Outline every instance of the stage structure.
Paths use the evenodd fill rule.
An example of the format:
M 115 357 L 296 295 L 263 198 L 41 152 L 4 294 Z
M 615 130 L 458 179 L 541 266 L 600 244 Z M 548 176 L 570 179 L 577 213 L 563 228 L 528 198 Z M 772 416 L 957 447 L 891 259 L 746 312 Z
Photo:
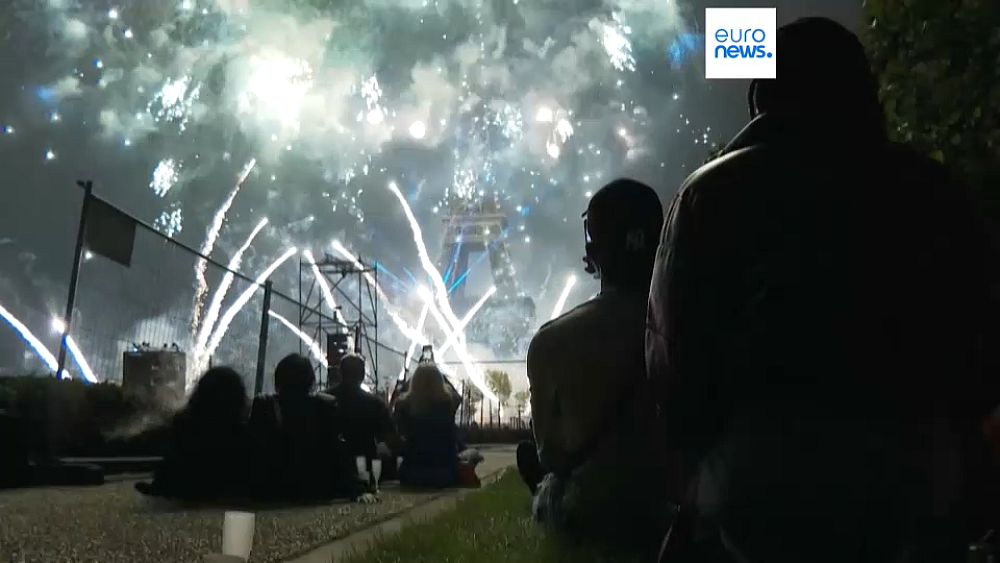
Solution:
M 373 390 L 380 389 L 378 353 L 381 345 L 378 340 L 378 312 L 379 298 L 377 292 L 364 278 L 370 274 L 377 284 L 377 269 L 359 258 L 360 265 L 327 254 L 316 261 L 316 267 L 336 301 L 337 309 L 328 316 L 317 312 L 329 308 L 320 281 L 314 274 L 313 265 L 300 257 L 299 270 L 299 329 L 323 348 L 329 367 L 325 369 L 316 361 L 316 370 L 320 377 L 320 385 L 327 388 L 340 383 L 338 366 L 341 358 L 350 351 L 365 357 L 368 371 L 366 382 Z M 304 344 L 300 342 L 300 353 L 305 353 Z
M 507 243 L 508 220 L 495 196 L 474 201 L 452 200 L 448 216 L 444 219 L 445 231 L 439 265 L 446 278 L 451 300 L 458 311 L 467 310 L 480 296 L 466 294 L 464 280 L 486 252 L 493 282 L 497 289 L 495 297 L 486 303 L 482 311 L 470 324 L 467 330 L 470 340 L 489 345 L 496 353 L 506 356 L 512 354 L 517 355 L 526 350 L 528 332 L 535 316 L 533 299 L 524 295 L 519 286 Z M 480 258 L 469 260 L 477 254 Z

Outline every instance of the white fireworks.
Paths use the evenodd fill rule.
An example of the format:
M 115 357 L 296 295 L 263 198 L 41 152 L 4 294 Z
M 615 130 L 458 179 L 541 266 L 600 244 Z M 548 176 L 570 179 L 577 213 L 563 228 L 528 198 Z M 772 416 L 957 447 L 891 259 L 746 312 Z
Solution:
M 164 197 L 174 186 L 178 182 L 180 175 L 181 164 L 171 158 L 160 160 L 153 172 L 151 181 L 149 185 L 155 194 L 160 197 Z
M 319 345 L 309 336 L 303 332 L 286 318 L 277 313 L 272 310 L 268 310 L 268 315 L 277 320 L 300 339 L 306 346 L 313 357 L 317 359 L 323 367 L 329 367 L 328 361 Z
M 199 252 L 204 256 L 210 256 L 216 243 L 228 212 L 246 179 L 256 164 L 256 159 L 251 159 L 241 172 L 236 183 L 216 213 L 206 233 L 206 237 Z M 201 314 L 205 296 L 208 290 L 207 281 L 205 277 L 207 266 L 207 261 L 200 257 L 195 266 L 196 290 L 192 315 L 192 330 L 196 329 L 201 318 Z
M 194 373 L 200 373 L 208 359 L 205 355 L 205 348 L 210 334 L 218 318 L 222 304 L 235 278 L 235 272 L 240 269 L 243 255 L 247 251 L 258 234 L 268 223 L 268 218 L 263 218 L 232 257 L 227 266 L 227 270 L 213 296 L 206 311 L 206 314 L 198 330 L 193 351 L 194 365 Z
M 571 274 L 567 279 L 564 287 L 553 309 L 550 319 L 554 319 L 560 316 L 562 313 L 570 293 L 577 281 L 576 276 Z
M 601 42 L 605 49 L 609 58 L 611 64 L 617 71 L 635 71 L 635 60 L 632 54 L 632 47 L 631 42 L 627 36 L 630 32 L 629 28 L 619 26 L 618 22 L 601 24 Z
M 191 116 L 192 109 L 200 96 L 201 84 L 197 85 L 191 88 L 192 76 L 186 75 L 176 79 L 168 79 L 150 101 L 146 109 L 156 122 L 163 122 L 176 123 L 181 132 L 185 131 Z
M 29 347 L 54 374 L 58 368 L 58 363 L 55 357 L 47 347 L 18 319 L 8 310 L 0 304 L 0 318 L 4 319 L 19 335 L 28 345 Z
M 255 283 L 245 290 L 226 311 L 220 319 L 217 327 L 211 336 L 205 350 L 206 357 L 211 357 L 215 352 L 236 316 L 253 297 L 260 288 L 281 265 L 298 252 L 297 248 L 293 247 L 287 250 L 256 278 Z

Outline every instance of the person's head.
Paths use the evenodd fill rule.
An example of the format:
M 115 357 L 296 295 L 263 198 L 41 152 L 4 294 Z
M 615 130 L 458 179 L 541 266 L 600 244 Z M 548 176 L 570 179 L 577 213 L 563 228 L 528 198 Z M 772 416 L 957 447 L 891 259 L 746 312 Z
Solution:
M 449 404 L 451 397 L 445 386 L 443 374 L 435 364 L 428 362 L 419 365 L 412 375 L 407 392 L 400 400 L 406 403 L 413 412 L 425 412 L 437 405 Z
M 238 422 L 242 420 L 246 413 L 248 398 L 242 377 L 234 369 L 227 367 L 213 367 L 204 373 L 199 379 L 184 409 L 184 413 L 193 418 Z
M 853 33 L 830 19 L 815 17 L 800 19 L 778 29 L 776 39 L 776 79 L 760 79 L 752 81 L 748 97 L 752 117 L 764 113 L 789 114 L 797 116 L 812 116 L 827 122 L 857 122 L 878 131 L 884 130 L 884 119 L 878 97 L 878 85 L 862 44 Z
M 632 179 L 617 179 L 601 188 L 591 199 L 583 216 L 586 241 L 586 260 L 588 273 L 599 273 L 603 285 L 648 289 L 658 241 L 663 222 L 663 210 L 658 196 L 651 187 Z
M 277 364 L 274 374 L 274 384 L 278 395 L 306 395 L 311 392 L 315 381 L 315 373 L 311 361 L 303 355 L 297 354 L 289 354 Z
M 359 388 L 363 382 L 365 377 L 365 360 L 362 356 L 355 354 L 348 354 L 342 358 L 339 364 L 339 368 L 342 384 L 350 387 Z

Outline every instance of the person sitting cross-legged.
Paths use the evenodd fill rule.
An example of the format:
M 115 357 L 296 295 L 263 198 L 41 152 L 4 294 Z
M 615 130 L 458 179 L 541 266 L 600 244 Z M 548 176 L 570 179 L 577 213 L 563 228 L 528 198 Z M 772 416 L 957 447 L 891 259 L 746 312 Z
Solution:
M 534 496 L 534 518 L 561 535 L 645 554 L 654 553 L 669 523 L 672 505 L 666 495 L 670 477 L 660 441 L 656 437 L 655 410 L 645 389 L 644 338 L 647 295 L 657 238 L 664 219 L 660 201 L 653 188 L 632 180 L 622 179 L 609 183 L 594 195 L 584 216 L 587 271 L 599 275 L 602 291 L 595 297 L 541 327 L 530 343 L 527 360 L 536 451 L 531 446 L 521 445 L 518 454 L 519 468 Z
M 247 396 L 242 377 L 234 370 L 227 367 L 215 367 L 208 370 L 198 381 L 186 405 L 172 420 L 169 431 L 169 443 L 162 462 L 156 467 L 152 483 L 138 483 L 135 488 L 145 494 L 179 499 L 204 500 L 241 496 L 245 492 L 248 443 L 245 425 L 247 410 Z
M 365 376 L 365 358 L 355 354 L 349 354 L 340 361 L 340 370 L 341 382 L 329 392 L 337 401 L 349 453 L 355 457 L 363 457 L 369 460 L 382 458 L 385 467 L 395 462 L 386 444 L 394 437 L 395 429 L 389 409 L 383 400 L 377 396 L 364 390 L 362 386 Z
M 253 404 L 250 420 L 250 429 L 254 452 L 252 466 L 254 472 L 253 493 L 259 497 L 286 500 L 323 500 L 335 498 L 362 498 L 366 489 L 358 479 L 354 463 L 343 436 L 336 398 L 329 395 L 313 392 L 315 374 L 309 358 L 293 353 L 279 362 L 273 374 L 277 395 L 257 398 Z

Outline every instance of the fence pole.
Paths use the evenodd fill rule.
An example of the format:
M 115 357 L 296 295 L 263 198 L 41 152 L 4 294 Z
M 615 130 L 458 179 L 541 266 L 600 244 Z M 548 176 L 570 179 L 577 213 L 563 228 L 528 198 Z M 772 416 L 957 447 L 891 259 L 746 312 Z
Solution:
M 264 285 L 264 291 L 260 333 L 258 347 L 258 353 L 256 369 L 255 390 L 254 395 L 258 396 L 262 394 L 264 379 L 269 323 L 269 314 L 271 301 L 272 283 L 269 279 Z
M 69 281 L 69 285 L 65 315 L 62 321 L 64 328 L 60 340 L 56 377 L 62 378 L 64 371 L 66 359 L 66 340 L 70 333 L 78 280 L 82 259 L 88 212 L 93 189 L 92 181 L 77 181 L 78 185 L 84 189 L 84 196 L 78 228 L 78 233 L 75 246 L 73 262 Z

